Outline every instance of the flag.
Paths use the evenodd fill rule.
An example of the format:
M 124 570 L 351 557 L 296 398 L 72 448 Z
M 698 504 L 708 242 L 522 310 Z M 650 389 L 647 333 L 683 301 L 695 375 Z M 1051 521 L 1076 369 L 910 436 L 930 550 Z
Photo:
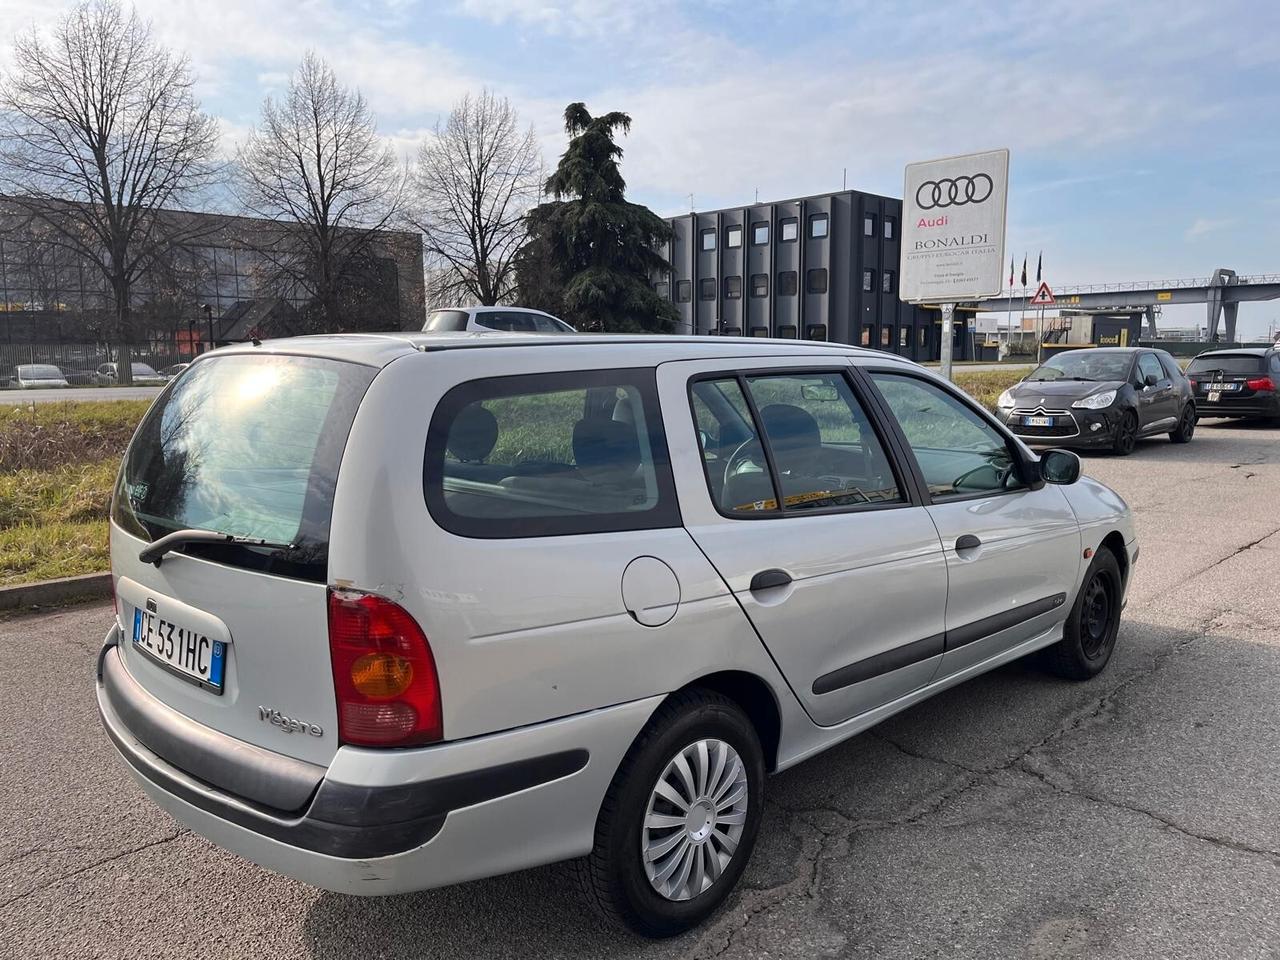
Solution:
M 1024 261 L 1021 272 L 1021 285 L 1025 288 L 1027 285 L 1027 258 L 1024 254 Z
M 1037 285 L 1042 282 L 1042 251 L 1038 256 L 1036 278 Z
M 1011 258 L 1009 285 L 1011 291 L 1013 287 L 1015 276 L 1015 260 L 1013 256 Z

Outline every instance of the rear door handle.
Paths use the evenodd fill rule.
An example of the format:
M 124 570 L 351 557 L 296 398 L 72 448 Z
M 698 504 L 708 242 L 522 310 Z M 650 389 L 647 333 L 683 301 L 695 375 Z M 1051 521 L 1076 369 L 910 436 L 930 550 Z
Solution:
M 792 582 L 790 575 L 781 569 L 773 568 L 757 572 L 753 577 L 750 583 L 750 591 L 755 592 L 785 586 Z
M 955 546 L 956 552 L 972 550 L 978 548 L 981 544 L 980 540 L 976 535 L 966 534 L 959 537 L 956 542 Z

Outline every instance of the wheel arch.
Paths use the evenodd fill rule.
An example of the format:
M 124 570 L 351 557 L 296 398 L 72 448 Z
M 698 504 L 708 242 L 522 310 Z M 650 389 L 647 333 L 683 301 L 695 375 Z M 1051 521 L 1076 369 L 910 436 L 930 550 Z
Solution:
M 716 692 L 734 701 L 745 713 L 755 729 L 760 741 L 767 771 L 773 772 L 777 766 L 782 724 L 781 711 L 777 698 L 769 684 L 758 675 L 744 671 L 728 670 L 705 675 L 689 682 L 680 690 L 704 689 Z
M 1117 530 L 1112 530 L 1101 541 L 1098 549 L 1107 549 L 1114 555 L 1120 570 L 1123 586 L 1127 588 L 1130 570 L 1130 563 L 1127 549 L 1122 534 Z

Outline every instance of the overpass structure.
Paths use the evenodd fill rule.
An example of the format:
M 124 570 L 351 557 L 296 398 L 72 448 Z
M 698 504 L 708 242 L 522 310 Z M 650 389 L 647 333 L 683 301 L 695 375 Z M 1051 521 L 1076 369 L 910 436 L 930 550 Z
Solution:
M 1234 270 L 1219 267 L 1211 277 L 1152 282 L 1146 281 L 1073 285 L 1054 290 L 1055 309 L 1125 313 L 1144 312 L 1150 335 L 1156 335 L 1155 319 L 1158 308 L 1168 305 L 1203 303 L 1207 305 L 1208 337 L 1213 341 L 1221 323 L 1225 326 L 1223 340 L 1235 341 L 1239 303 L 1280 299 L 1280 274 L 1247 276 L 1238 275 Z M 976 305 L 982 312 L 1019 311 L 1037 311 L 1039 307 L 1030 303 L 1031 296 L 1015 296 L 983 301 Z

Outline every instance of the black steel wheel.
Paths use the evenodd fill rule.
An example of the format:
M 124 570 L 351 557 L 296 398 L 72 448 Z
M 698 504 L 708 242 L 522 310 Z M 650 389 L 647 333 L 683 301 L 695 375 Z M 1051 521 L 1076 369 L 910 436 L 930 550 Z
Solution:
M 1104 669 L 1112 656 L 1118 635 L 1123 597 L 1123 583 L 1118 561 L 1112 552 L 1104 547 L 1098 551 L 1086 573 L 1078 595 L 1064 627 L 1063 639 L 1046 651 L 1049 670 L 1062 677 L 1075 680 L 1091 679 Z
M 1133 410 L 1128 410 L 1122 415 L 1113 435 L 1112 452 L 1117 456 L 1127 456 L 1134 450 L 1137 441 L 1139 424 L 1137 415 Z
M 1194 407 L 1190 402 L 1184 408 L 1177 427 L 1169 435 L 1171 442 L 1176 443 L 1186 443 L 1190 441 L 1194 434 L 1197 419 Z

